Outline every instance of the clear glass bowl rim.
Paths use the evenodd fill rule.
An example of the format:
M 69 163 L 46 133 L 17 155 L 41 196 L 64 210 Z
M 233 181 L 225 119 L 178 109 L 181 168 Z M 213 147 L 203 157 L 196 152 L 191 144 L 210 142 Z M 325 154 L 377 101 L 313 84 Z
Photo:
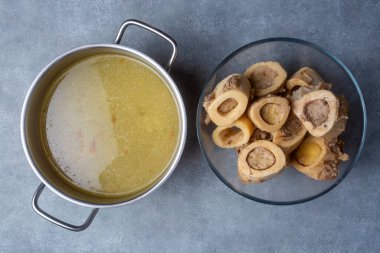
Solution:
M 221 61 L 212 73 L 207 84 L 209 83 L 219 68 L 240 52 L 250 47 L 270 42 L 290 42 L 314 48 L 334 61 L 343 69 L 350 78 L 355 87 L 360 99 L 363 116 L 363 130 L 359 148 L 355 156 L 353 161 L 342 176 L 333 184 L 330 187 L 319 193 L 309 197 L 293 201 L 271 201 L 255 197 L 237 189 L 225 179 L 213 165 L 210 158 L 208 156 L 203 147 L 204 145 L 203 141 L 200 135 L 200 125 L 201 123 L 200 114 L 203 109 L 202 105 L 204 96 L 206 91 L 206 85 L 203 89 L 198 103 L 196 121 L 197 136 L 203 154 L 212 170 L 219 179 L 232 190 L 244 197 L 261 203 L 273 205 L 293 205 L 307 202 L 322 196 L 330 191 L 338 185 L 350 172 L 357 162 L 362 152 L 366 138 L 367 126 L 367 116 L 365 102 L 359 84 L 348 67 L 334 55 L 325 49 L 316 44 L 300 39 L 288 37 L 273 37 L 252 42 L 241 47 L 234 51 Z

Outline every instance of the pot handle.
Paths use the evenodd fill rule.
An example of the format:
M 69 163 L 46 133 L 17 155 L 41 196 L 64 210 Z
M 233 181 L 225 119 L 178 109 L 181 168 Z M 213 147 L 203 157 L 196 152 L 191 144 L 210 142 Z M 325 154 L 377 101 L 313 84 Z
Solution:
M 141 21 L 136 20 L 132 19 L 128 19 L 130 20 L 125 21 L 121 26 L 115 40 L 115 44 L 120 44 L 120 42 L 127 27 L 131 25 L 133 25 L 138 26 L 158 35 L 166 40 L 171 44 L 172 48 L 172 53 L 170 57 L 169 61 L 165 68 L 168 72 L 169 72 L 174 62 L 177 55 L 177 46 L 176 41 L 167 34 L 160 30 L 156 28 Z
M 33 209 L 41 216 L 54 224 L 69 230 L 77 232 L 82 231 L 89 227 L 97 213 L 99 209 L 98 208 L 94 208 L 85 222 L 81 225 L 73 225 L 63 221 L 49 214 L 40 208 L 38 204 L 38 200 L 45 186 L 43 183 L 41 183 L 33 196 L 32 203 Z

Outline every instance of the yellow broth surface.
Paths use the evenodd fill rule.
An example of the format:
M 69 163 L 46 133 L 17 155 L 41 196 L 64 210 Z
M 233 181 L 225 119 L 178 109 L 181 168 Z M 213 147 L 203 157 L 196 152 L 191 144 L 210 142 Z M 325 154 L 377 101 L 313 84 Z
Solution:
M 176 149 L 179 137 L 179 115 L 177 105 L 171 92 L 163 80 L 153 69 L 141 62 L 126 56 L 111 54 L 103 54 L 90 57 L 75 63 L 58 76 L 52 84 L 51 89 L 45 99 L 41 125 L 42 141 L 48 157 L 59 174 L 66 180 L 83 190 L 100 195 L 124 195 L 136 192 L 148 187 L 160 177 L 169 164 Z

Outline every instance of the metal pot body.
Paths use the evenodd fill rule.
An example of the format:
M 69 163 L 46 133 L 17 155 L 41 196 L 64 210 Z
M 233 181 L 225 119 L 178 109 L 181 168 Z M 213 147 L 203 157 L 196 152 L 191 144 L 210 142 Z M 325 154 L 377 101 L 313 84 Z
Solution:
M 41 71 L 32 84 L 28 92 L 23 106 L 21 118 L 21 135 L 22 143 L 26 156 L 31 167 L 42 182 L 33 197 L 33 207 L 36 212 L 48 220 L 60 226 L 73 231 L 80 231 L 86 229 L 90 224 L 100 208 L 120 206 L 136 201 L 146 196 L 163 184 L 175 169 L 179 161 L 185 145 L 187 128 L 185 107 L 181 96 L 175 83 L 168 73 L 175 59 L 177 52 L 176 42 L 169 36 L 161 31 L 140 21 L 134 20 L 128 20 L 122 24 L 116 39 L 115 44 L 104 44 L 88 45 L 77 48 L 63 54 L 55 59 Z M 158 73 L 165 82 L 172 94 L 176 102 L 178 110 L 180 122 L 180 135 L 176 150 L 172 160 L 165 171 L 158 180 L 149 187 L 141 192 L 126 196 L 118 197 L 104 197 L 88 194 L 71 186 L 59 177 L 50 164 L 42 148 L 39 126 L 42 108 L 42 102 L 45 95 L 54 78 L 65 69 L 77 61 L 98 54 L 113 54 L 124 55 L 135 59 L 149 66 Z M 154 60 L 148 56 L 138 51 L 131 48 L 119 45 L 121 39 L 125 30 L 129 25 L 135 25 L 148 30 L 162 37 L 170 43 L 172 47 L 172 53 L 168 64 L 165 69 Z M 58 219 L 42 210 L 38 204 L 38 199 L 45 186 L 61 197 L 67 200 L 80 205 L 93 208 L 88 218 L 83 224 L 78 226 L 70 224 Z

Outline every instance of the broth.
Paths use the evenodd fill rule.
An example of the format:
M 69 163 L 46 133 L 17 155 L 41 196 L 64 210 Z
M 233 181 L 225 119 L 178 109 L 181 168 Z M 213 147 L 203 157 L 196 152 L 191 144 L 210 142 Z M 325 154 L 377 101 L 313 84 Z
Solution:
M 59 174 L 67 181 L 83 190 L 99 195 L 124 195 L 143 190 L 153 184 L 163 174 L 171 160 L 178 144 L 179 134 L 179 112 L 174 98 L 166 83 L 152 68 L 141 62 L 127 56 L 112 54 L 102 54 L 86 58 L 71 65 L 53 81 L 44 103 L 40 126 L 43 146 L 50 161 Z

